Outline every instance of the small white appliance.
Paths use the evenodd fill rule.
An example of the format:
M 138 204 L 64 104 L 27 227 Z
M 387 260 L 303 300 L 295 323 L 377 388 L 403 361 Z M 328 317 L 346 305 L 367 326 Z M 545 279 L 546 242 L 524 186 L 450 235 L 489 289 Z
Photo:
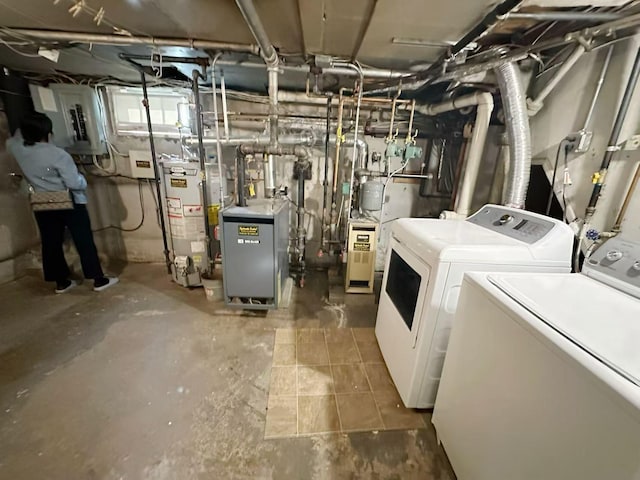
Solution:
M 465 278 L 433 417 L 433 423 L 459 480 L 493 480 L 497 479 L 544 480 L 635 480 L 640 479 L 640 244 L 616 237 L 599 248 L 587 261 L 581 274 L 468 274 Z
M 428 408 L 434 405 L 454 314 L 464 273 L 470 271 L 570 272 L 573 235 L 569 227 L 562 222 L 530 212 L 493 205 L 487 205 L 465 221 L 430 219 L 399 219 L 392 224 L 392 237 L 387 257 L 376 322 L 375 333 L 385 361 L 403 402 L 407 407 Z

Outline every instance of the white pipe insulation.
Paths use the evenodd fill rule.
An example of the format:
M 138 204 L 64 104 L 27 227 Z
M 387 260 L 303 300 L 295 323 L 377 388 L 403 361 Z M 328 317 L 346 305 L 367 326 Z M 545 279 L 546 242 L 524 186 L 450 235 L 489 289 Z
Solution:
M 455 210 L 457 214 L 467 217 L 470 213 L 474 190 L 477 181 L 492 113 L 494 107 L 493 96 L 489 93 L 478 94 L 478 101 L 474 128 L 468 151 L 462 184 L 457 197 Z
M 502 99 L 510 152 L 510 166 L 505 195 L 505 205 L 516 208 L 524 208 L 526 196 L 530 178 L 531 162 L 531 142 L 528 111 L 527 113 L 526 97 L 516 63 L 507 63 L 495 69 Z
M 488 131 L 491 117 L 494 107 L 493 94 L 486 92 L 477 92 L 472 94 L 437 104 L 421 105 L 416 105 L 415 109 L 419 112 L 431 116 L 468 107 L 477 106 L 475 124 L 467 155 L 464 175 L 456 203 L 455 214 L 448 213 L 447 217 L 466 218 L 470 212 L 474 189 L 476 184 Z

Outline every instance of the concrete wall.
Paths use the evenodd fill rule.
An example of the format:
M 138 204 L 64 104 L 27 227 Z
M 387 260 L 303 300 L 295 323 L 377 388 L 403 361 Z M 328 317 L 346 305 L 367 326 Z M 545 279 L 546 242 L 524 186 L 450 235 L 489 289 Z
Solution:
M 6 152 L 5 143 L 10 134 L 6 116 L 0 103 L 0 283 L 10 281 L 22 275 L 27 267 L 33 264 L 33 258 L 29 251 L 38 245 L 37 229 L 29 206 L 27 193 L 24 182 L 19 181 L 9 173 L 20 172 L 14 158 Z
M 582 128 L 606 54 L 606 47 L 584 55 L 546 100 L 543 108 L 531 121 L 534 162 L 543 163 L 550 179 L 559 143 L 565 136 Z M 625 87 L 630 70 L 640 43 L 640 38 L 616 43 L 609 70 L 589 130 L 593 131 L 593 140 L 590 150 L 584 154 L 569 154 L 568 167 L 573 184 L 565 188 L 570 221 L 576 217 L 583 218 L 592 188 L 591 175 L 599 169 L 607 144 L 616 112 Z M 623 149 L 615 154 L 597 210 L 592 222 L 593 227 L 601 231 L 612 227 L 634 172 L 640 160 L 640 150 L 631 151 Z M 624 147 L 625 142 L 640 131 L 640 94 L 637 88 L 623 130 L 619 144 Z M 640 240 L 640 192 L 636 192 L 623 224 L 623 232 Z M 563 166 L 561 162 L 555 191 L 562 192 Z M 536 88 L 543 85 L 547 78 L 541 78 Z

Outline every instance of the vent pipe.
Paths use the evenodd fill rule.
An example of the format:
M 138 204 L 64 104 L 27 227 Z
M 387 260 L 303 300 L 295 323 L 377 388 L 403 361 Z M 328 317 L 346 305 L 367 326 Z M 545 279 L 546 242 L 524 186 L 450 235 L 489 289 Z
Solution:
M 496 74 L 502 99 L 510 152 L 510 167 L 508 175 L 505 196 L 505 205 L 516 208 L 524 208 L 530 178 L 531 162 L 531 143 L 528 112 L 527 111 L 526 96 L 519 75 L 516 63 L 507 63 L 495 69 Z
M 270 143 L 272 147 L 278 146 L 278 89 L 279 59 L 276 51 L 269 39 L 252 0 L 236 0 L 236 3 L 244 18 L 260 49 L 260 53 L 267 66 L 268 76 L 269 109 L 270 131 Z

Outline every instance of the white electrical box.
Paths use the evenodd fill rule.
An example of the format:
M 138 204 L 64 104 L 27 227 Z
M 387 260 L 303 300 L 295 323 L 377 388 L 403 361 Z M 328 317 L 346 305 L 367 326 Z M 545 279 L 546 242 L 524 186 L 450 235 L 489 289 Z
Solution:
M 155 179 L 155 175 L 151 153 L 150 151 L 144 150 L 130 150 L 129 155 L 132 177 L 148 179 Z
M 91 87 L 84 85 L 62 84 L 52 84 L 47 87 L 31 84 L 30 88 L 35 110 L 45 114 L 53 121 L 53 143 L 72 154 L 91 155 L 101 155 L 107 153 L 107 143 L 105 137 L 105 118 L 100 107 L 100 100 L 96 91 Z

